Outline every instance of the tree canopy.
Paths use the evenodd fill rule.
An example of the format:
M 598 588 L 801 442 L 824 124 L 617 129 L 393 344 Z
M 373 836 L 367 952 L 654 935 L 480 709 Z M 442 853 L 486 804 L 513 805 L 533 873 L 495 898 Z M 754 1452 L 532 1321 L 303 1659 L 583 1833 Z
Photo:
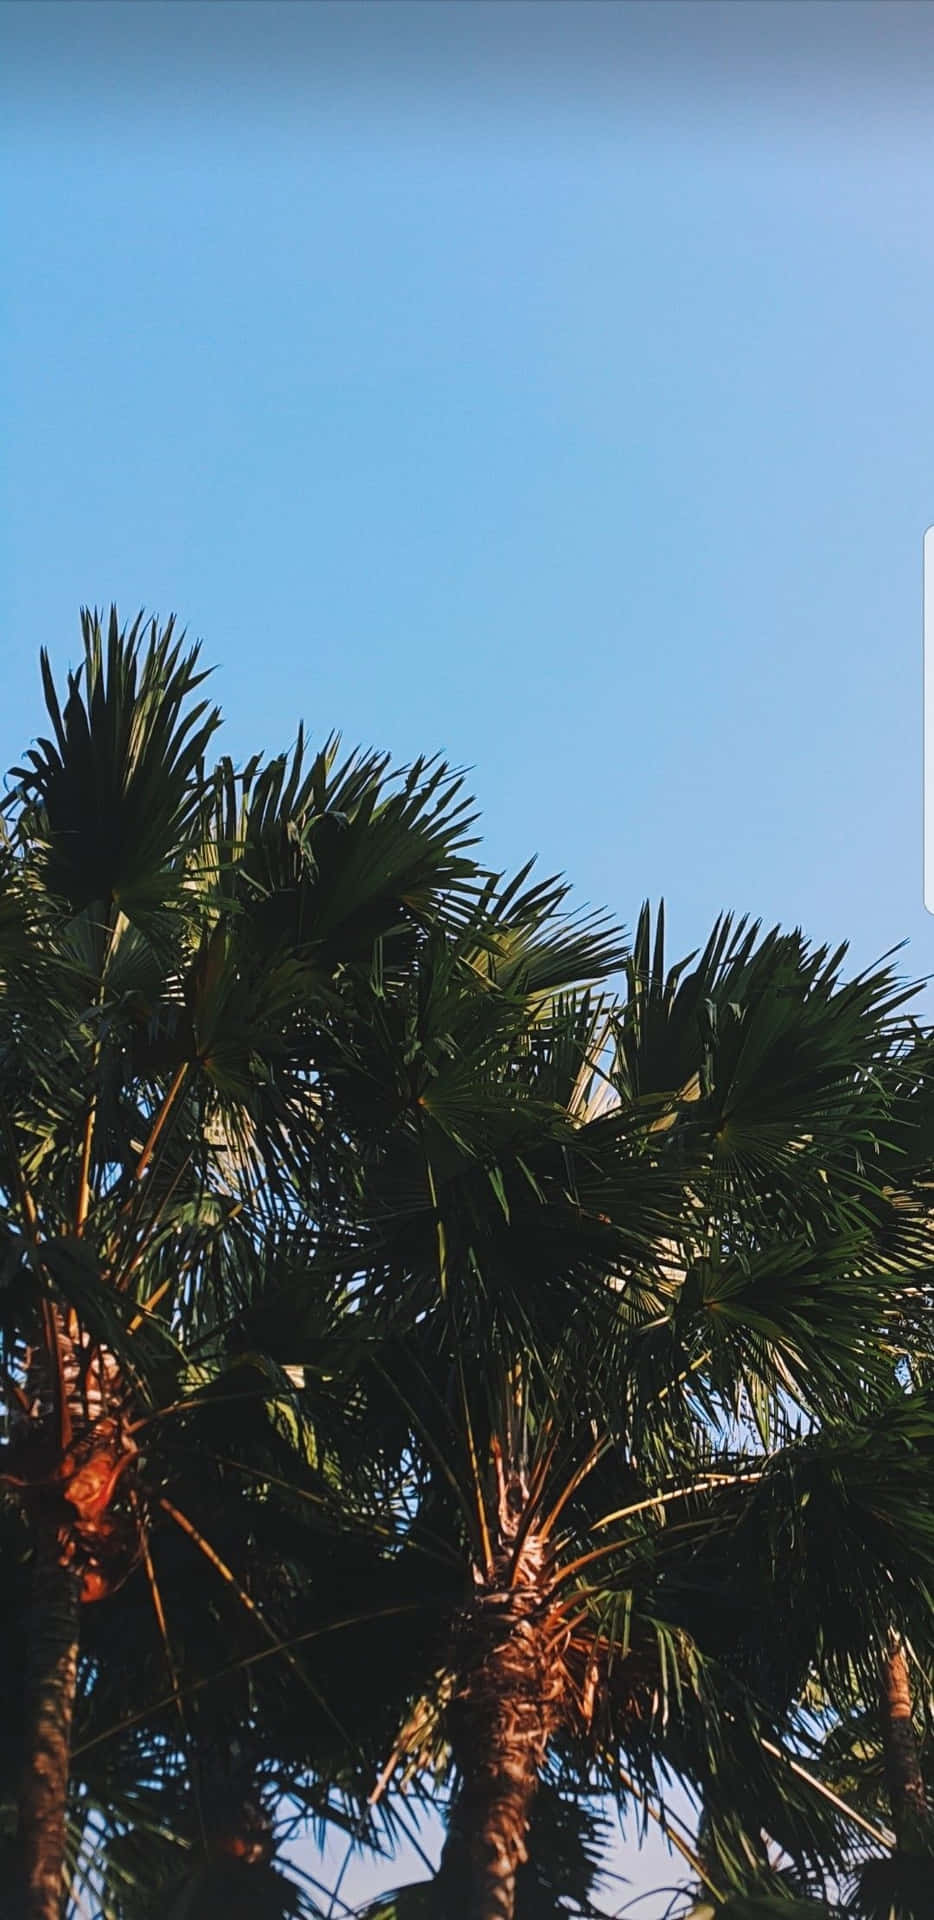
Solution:
M 411 1806 L 441 1806 L 448 1832 L 439 1875 L 372 1910 L 402 1920 L 540 1920 L 599 1901 L 600 1797 L 666 1825 L 690 1866 L 696 1911 L 735 1920 L 834 1912 L 922 1919 L 932 1844 L 926 1771 L 934 1552 L 930 1306 L 934 1045 L 890 959 L 854 977 L 840 951 L 724 914 L 699 952 L 670 963 L 662 914 L 643 909 L 631 940 L 608 914 L 574 911 L 565 881 L 485 869 L 462 777 L 435 759 L 396 769 L 383 753 L 305 744 L 237 766 L 213 755 L 220 721 L 198 653 L 175 628 L 82 616 L 83 658 L 61 694 L 42 655 L 48 728 L 9 776 L 0 843 L 0 1525 L 3 1535 L 0 1785 L 7 1876 L 22 1920 L 60 1920 L 72 1896 L 102 1920 L 327 1911 L 326 1896 L 285 1868 L 281 1845 L 295 1824 L 385 1843 Z M 678 1827 L 673 1787 L 692 1797 L 696 1831 Z

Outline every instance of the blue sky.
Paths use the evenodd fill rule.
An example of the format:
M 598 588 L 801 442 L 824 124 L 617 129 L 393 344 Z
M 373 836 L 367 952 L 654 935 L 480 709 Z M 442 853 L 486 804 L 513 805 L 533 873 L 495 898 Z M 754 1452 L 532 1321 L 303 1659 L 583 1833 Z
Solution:
M 909 0 L 530 4 L 344 3 L 28 4 L 1 8 L 3 220 L 2 758 L 12 763 L 41 724 L 35 655 L 44 643 L 61 666 L 74 657 L 81 602 L 177 613 L 214 662 L 233 753 L 288 743 L 299 720 L 406 756 L 434 749 L 471 768 L 492 860 L 512 866 L 533 852 L 631 925 L 644 895 L 667 897 L 674 949 L 692 947 L 725 906 L 850 942 L 860 965 L 908 938 L 907 971 L 934 971 L 932 925 L 921 904 L 921 532 L 934 518 L 934 12 Z

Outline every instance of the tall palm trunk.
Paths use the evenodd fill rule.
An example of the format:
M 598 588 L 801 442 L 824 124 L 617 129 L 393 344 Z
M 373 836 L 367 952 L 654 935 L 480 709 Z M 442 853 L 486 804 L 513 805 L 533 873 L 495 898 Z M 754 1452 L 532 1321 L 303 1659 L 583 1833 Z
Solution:
M 513 1920 L 516 1873 L 527 1857 L 527 1837 L 533 1804 L 553 1722 L 543 1687 L 542 1625 L 528 1608 L 526 1597 L 487 1596 L 489 1611 L 500 1601 L 491 1621 L 480 1602 L 474 1627 L 489 1628 L 484 1655 L 464 1674 L 450 1715 L 452 1748 L 461 1783 L 452 1810 L 441 1875 L 447 1907 L 467 1920 Z
M 42 1513 L 37 1522 L 35 1556 L 26 1679 L 26 1734 L 23 1781 L 19 1812 L 19 1855 L 22 1880 L 20 1905 L 24 1920 L 60 1920 L 63 1901 L 63 1882 L 71 1729 L 77 1675 L 81 1574 L 64 1562 L 62 1529 L 56 1516 Z
M 885 1760 L 893 1823 L 899 1848 L 908 1851 L 931 1846 L 934 1841 L 934 1823 L 928 1803 L 912 1716 L 912 1702 L 908 1667 L 902 1641 L 892 1634 L 882 1665 L 880 1699 Z
M 517 1872 L 527 1859 L 530 1818 L 550 1739 L 564 1715 L 568 1682 L 563 1656 L 566 1633 L 553 1605 L 551 1555 L 546 1541 L 532 1529 L 521 1535 L 528 1492 L 518 1471 L 506 1476 L 497 1460 L 500 1488 L 498 1537 L 490 1570 L 461 1619 L 456 1663 L 457 1681 L 447 1715 L 447 1730 L 459 1780 L 437 1884 L 443 1920 L 514 1920 Z
M 101 1598 L 125 1577 L 136 1555 L 135 1521 L 112 1507 L 127 1468 L 135 1461 L 136 1447 L 126 1426 L 119 1369 L 111 1353 L 79 1341 L 59 1307 L 49 1308 L 47 1345 L 31 1355 L 25 1372 L 31 1404 L 22 1411 L 12 1453 L 31 1523 L 35 1549 L 25 1682 L 25 1734 L 18 1828 L 22 1920 L 61 1920 L 67 1797 L 82 1604 Z

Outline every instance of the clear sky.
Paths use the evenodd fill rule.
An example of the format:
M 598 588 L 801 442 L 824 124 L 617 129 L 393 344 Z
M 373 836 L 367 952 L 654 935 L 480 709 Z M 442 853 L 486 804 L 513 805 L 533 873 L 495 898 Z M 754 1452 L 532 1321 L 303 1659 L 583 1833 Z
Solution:
M 1 7 L 4 493 L 0 553 L 0 760 L 12 762 L 41 724 L 35 654 L 74 659 L 81 602 L 177 613 L 216 663 L 232 752 L 287 744 L 299 720 L 407 755 L 435 748 L 471 768 L 493 860 L 512 865 L 533 851 L 631 924 L 644 895 L 667 897 L 675 948 L 693 946 L 724 906 L 850 942 L 861 965 L 907 937 L 906 970 L 934 972 L 934 927 L 921 906 L 921 536 L 934 514 L 934 9 L 907 0 L 454 3 L 450 0 L 149 4 L 7 3 Z

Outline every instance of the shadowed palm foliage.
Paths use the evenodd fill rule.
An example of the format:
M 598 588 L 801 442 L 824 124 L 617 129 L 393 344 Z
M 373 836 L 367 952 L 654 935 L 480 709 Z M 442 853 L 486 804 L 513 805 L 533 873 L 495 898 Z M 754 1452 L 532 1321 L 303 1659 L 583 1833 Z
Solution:
M 84 660 L 61 705 L 43 662 L 51 731 L 16 773 L 0 858 L 0 1236 L 9 1638 L 27 1678 L 5 1671 L 4 1792 L 20 1805 L 12 1856 L 27 1920 L 60 1915 L 64 1866 L 110 1920 L 293 1912 L 300 1895 L 275 1864 L 288 1806 L 370 1839 L 399 1816 L 397 1782 L 448 1803 L 448 1837 L 437 1883 L 396 1903 L 456 1920 L 538 1920 L 575 1891 L 582 1913 L 594 1894 L 588 1800 L 604 1790 L 670 1821 L 669 1782 L 680 1779 L 704 1808 L 702 1857 L 675 1835 L 725 1920 L 807 1894 L 870 1836 L 809 1765 L 808 1687 L 865 1689 L 892 1631 L 923 1644 L 934 1546 L 924 1499 L 934 1425 L 925 1388 L 932 1057 L 889 967 L 845 982 L 841 955 L 724 919 L 699 957 L 666 971 L 662 931 L 642 915 L 632 956 L 602 916 L 568 917 L 564 885 L 486 877 L 472 859 L 470 809 L 445 767 L 423 762 L 396 779 L 381 757 L 304 753 L 206 770 L 217 714 L 203 701 L 196 653 L 156 626 L 123 630 L 84 617 Z M 604 982 L 625 965 L 621 1000 Z
M 446 1556 L 460 1583 L 456 1605 L 440 1591 L 421 1692 L 410 1701 L 382 1778 L 454 1767 L 449 1834 L 436 1894 L 444 1915 L 511 1915 L 538 1781 L 552 1763 L 585 1794 L 602 1787 L 657 1803 L 674 1773 L 704 1799 L 714 1888 L 769 1874 L 767 1839 L 795 1862 L 802 1887 L 847 1853 L 857 1829 L 798 1761 L 797 1699 L 812 1667 L 871 1658 L 872 1639 L 893 1615 L 922 1607 L 933 1542 L 917 1497 L 926 1469 L 930 1417 L 918 1402 L 900 1455 L 907 1496 L 882 1495 L 889 1459 L 875 1473 L 875 1508 L 861 1498 L 859 1463 L 882 1443 L 882 1412 L 908 1315 L 919 1316 L 930 1251 L 926 1220 L 892 1172 L 911 1035 L 889 970 L 844 983 L 839 961 L 800 940 L 721 923 L 694 969 L 667 973 L 643 919 L 622 1008 L 525 974 L 508 941 L 474 953 L 462 934 L 429 941 L 404 989 L 367 1016 L 333 1070 L 363 1154 L 358 1220 L 322 1241 L 321 1257 L 349 1276 L 380 1339 L 373 1363 L 386 1388 L 378 1445 L 409 1460 L 413 1489 L 399 1551 Z M 710 1598 L 733 1561 L 778 1613 L 776 1581 L 796 1603 L 793 1639 L 777 1631 L 768 1668 Z M 860 1542 L 859 1576 L 827 1555 L 826 1511 L 816 1532 L 800 1519 L 823 1496 Z
M 888 1829 L 891 1849 L 856 1863 L 849 1878 L 847 1911 L 859 1920 L 927 1920 L 934 1881 L 934 1839 L 931 1821 L 932 1793 L 930 1726 L 932 1700 L 929 1662 L 916 1649 L 930 1649 L 930 1620 L 920 1616 L 912 1625 L 913 1644 L 890 1632 L 880 1639 L 876 1671 L 854 1671 L 839 1677 L 830 1699 L 823 1699 L 814 1763 L 828 1784 L 875 1824 Z
M 114 613 L 105 632 L 96 616 L 83 615 L 84 658 L 60 703 L 45 656 L 41 662 L 51 729 L 14 773 L 0 856 L 0 1228 L 4 1276 L 0 1312 L 6 1431 L 0 1472 L 18 1511 L 33 1588 L 25 1657 L 18 1851 L 21 1907 L 28 1916 L 57 1915 L 61 1906 L 66 1784 L 83 1608 L 106 1601 L 140 1567 L 160 1616 L 146 1533 L 170 1516 L 159 1457 L 160 1416 L 196 1400 L 230 1363 L 229 1327 L 254 1288 L 270 1239 L 297 1210 L 297 1183 L 314 1219 L 326 1219 L 340 1181 L 344 1140 L 331 1126 L 319 1072 L 344 995 L 377 967 L 391 980 L 440 906 L 456 921 L 483 886 L 469 852 L 470 817 L 456 778 L 424 762 L 399 779 L 374 755 L 338 761 L 334 745 L 307 763 L 302 742 L 290 758 L 207 774 L 204 762 L 219 716 L 202 698 L 197 651 L 155 624 L 121 630 Z M 251 1393 L 275 1400 L 284 1382 L 270 1376 Z M 209 1540 L 198 1551 L 219 1579 Z

